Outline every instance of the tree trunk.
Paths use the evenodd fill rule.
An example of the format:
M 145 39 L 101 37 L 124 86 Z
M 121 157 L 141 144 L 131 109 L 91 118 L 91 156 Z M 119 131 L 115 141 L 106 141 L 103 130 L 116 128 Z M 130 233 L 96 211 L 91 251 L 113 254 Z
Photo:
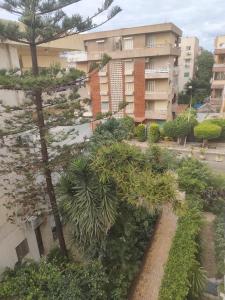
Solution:
M 54 187 L 52 181 L 52 176 L 51 171 L 49 167 L 49 158 L 47 146 L 46 141 L 46 134 L 45 123 L 43 114 L 42 93 L 41 89 L 37 89 L 35 92 L 35 102 L 37 117 L 37 125 L 38 125 L 41 148 L 42 159 L 44 170 L 44 174 L 46 182 L 47 192 L 50 201 L 55 222 L 57 234 L 61 251 L 64 256 L 67 256 L 67 251 L 61 222 L 55 195 Z M 39 72 L 38 67 L 37 57 L 37 53 L 36 44 L 32 44 L 30 47 L 32 62 L 32 66 L 33 76 L 37 76 Z

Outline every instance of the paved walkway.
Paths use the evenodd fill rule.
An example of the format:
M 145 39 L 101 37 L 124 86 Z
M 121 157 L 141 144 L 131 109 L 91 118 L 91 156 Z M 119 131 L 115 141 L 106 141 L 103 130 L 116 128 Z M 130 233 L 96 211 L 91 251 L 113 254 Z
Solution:
M 177 218 L 172 211 L 172 209 L 167 206 L 165 206 L 157 228 L 150 248 L 145 260 L 140 276 L 137 281 L 133 294 L 129 300 L 158 300 L 158 296 L 161 283 L 164 273 L 164 267 L 167 261 L 170 248 L 171 248 L 172 240 L 175 234 L 176 230 Z

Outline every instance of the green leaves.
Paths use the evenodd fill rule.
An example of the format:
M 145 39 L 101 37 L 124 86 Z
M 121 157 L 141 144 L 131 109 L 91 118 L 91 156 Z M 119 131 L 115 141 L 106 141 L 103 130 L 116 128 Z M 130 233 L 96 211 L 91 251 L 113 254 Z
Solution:
M 117 214 L 116 210 L 118 201 L 117 200 L 115 188 L 111 181 L 101 182 L 93 169 L 91 168 L 89 160 L 81 158 L 73 162 L 65 176 L 61 178 L 60 187 L 60 196 L 61 200 L 60 203 L 62 214 L 66 223 L 69 223 L 76 239 L 82 244 L 88 244 L 95 239 L 100 240 L 105 237 L 105 236 L 115 221 L 115 218 Z

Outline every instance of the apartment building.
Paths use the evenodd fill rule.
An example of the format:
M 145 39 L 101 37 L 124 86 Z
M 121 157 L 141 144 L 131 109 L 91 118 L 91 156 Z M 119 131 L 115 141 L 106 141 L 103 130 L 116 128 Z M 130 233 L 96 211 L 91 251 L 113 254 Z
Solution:
M 196 65 L 197 59 L 200 53 L 199 42 L 198 38 L 196 37 L 183 37 L 182 36 L 180 45 L 181 51 L 181 55 L 179 59 L 179 92 L 183 91 L 188 81 L 194 78 L 196 70 Z
M 223 36 L 218 36 L 215 40 L 214 61 L 215 61 L 213 67 L 213 75 L 211 89 L 212 89 L 210 102 L 212 106 L 222 113 L 225 113 L 225 35 Z
M 109 111 L 115 113 L 119 110 L 119 103 L 125 100 L 128 104 L 124 110 L 119 112 L 116 116 L 121 117 L 126 114 L 133 117 L 136 122 L 163 121 L 173 118 L 178 91 L 178 58 L 180 54 L 179 43 L 179 39 L 182 33 L 180 29 L 171 23 L 161 24 L 99 32 L 87 34 L 83 36 L 86 57 L 81 58 L 77 63 L 77 67 L 87 71 L 92 63 L 100 61 L 102 57 L 103 53 L 107 53 L 111 58 L 110 62 L 102 69 L 97 73 L 92 74 L 88 86 L 92 102 L 92 111 L 94 116 L 100 112 L 104 113 Z

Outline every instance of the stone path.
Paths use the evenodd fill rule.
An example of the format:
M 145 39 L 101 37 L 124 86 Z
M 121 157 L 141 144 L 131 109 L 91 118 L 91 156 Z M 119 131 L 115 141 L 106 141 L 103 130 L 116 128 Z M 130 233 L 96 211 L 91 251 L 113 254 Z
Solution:
M 165 206 L 163 210 L 162 215 L 158 224 L 151 246 L 148 253 L 147 253 L 145 261 L 139 277 L 130 300 L 158 300 L 158 296 L 161 283 L 164 273 L 164 267 L 167 261 L 169 252 L 172 242 L 174 236 L 176 231 L 177 218 L 174 214 L 169 206 Z

